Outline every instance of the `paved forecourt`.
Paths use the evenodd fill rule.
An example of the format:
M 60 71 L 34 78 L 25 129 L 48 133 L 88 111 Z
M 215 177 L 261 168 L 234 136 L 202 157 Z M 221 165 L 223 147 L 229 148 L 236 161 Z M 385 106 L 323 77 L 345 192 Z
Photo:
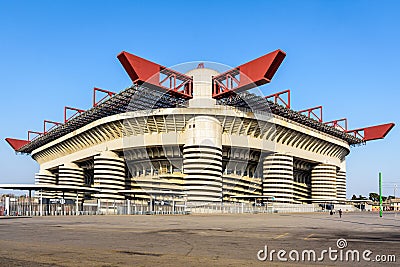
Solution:
M 299 251 L 316 250 L 318 259 L 320 251 L 331 248 L 338 250 L 337 239 L 344 238 L 347 242 L 347 250 L 372 250 L 371 259 L 376 255 L 395 255 L 398 263 L 400 258 L 397 248 L 400 247 L 400 216 L 385 213 L 382 219 L 375 213 L 345 213 L 341 219 L 337 214 L 331 216 L 326 213 L 304 213 L 302 214 L 269 214 L 158 216 L 100 216 L 40 217 L 5 220 L 0 219 L 0 266 L 180 266 L 288 266 L 287 262 L 279 262 L 275 253 L 273 262 L 257 260 L 257 253 L 267 245 L 268 253 L 272 250 Z M 299 262 L 295 265 L 306 266 L 313 264 L 352 266 L 375 266 L 376 262 L 355 262 L 331 261 L 326 254 L 324 262 Z M 396 266 L 396 263 L 381 263 L 382 266 Z

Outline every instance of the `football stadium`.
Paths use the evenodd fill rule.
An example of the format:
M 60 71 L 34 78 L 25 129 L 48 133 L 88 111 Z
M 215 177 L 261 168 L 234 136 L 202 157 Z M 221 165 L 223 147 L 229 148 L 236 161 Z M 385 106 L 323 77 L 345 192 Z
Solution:
M 269 92 L 269 84 L 286 56 L 284 51 L 277 50 L 236 67 L 223 70 L 208 62 L 192 64 L 183 71 L 165 67 L 127 52 L 122 52 L 117 56 L 133 85 L 118 93 L 98 88 L 93 88 L 93 106 L 87 110 L 66 106 L 64 110 L 64 120 L 60 122 L 44 120 L 42 131 L 29 131 L 27 140 L 11 138 L 5 139 L 17 153 L 30 155 L 41 166 L 33 184 L 2 184 L 0 188 L 27 190 L 35 193 L 40 214 L 55 214 L 59 205 L 70 205 L 75 213 L 91 207 L 97 212 L 117 209 L 119 213 L 129 214 L 158 211 L 170 213 L 205 210 L 221 212 L 222 206 L 239 208 L 261 206 L 310 207 L 314 210 L 328 204 L 346 204 L 346 157 L 351 150 L 372 140 L 383 139 L 395 124 L 390 123 L 353 129 L 348 129 L 346 118 L 323 121 L 322 106 L 296 111 L 291 108 L 290 90 L 261 94 L 261 90 Z M 32 202 L 27 210 L 32 214 Z

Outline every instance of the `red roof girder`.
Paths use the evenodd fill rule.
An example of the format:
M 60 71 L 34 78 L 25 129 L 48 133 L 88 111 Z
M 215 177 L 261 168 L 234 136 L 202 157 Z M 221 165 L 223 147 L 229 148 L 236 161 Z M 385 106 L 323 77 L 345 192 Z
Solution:
M 186 75 L 165 67 L 156 63 L 150 61 L 124 51 L 117 56 L 133 83 L 140 84 L 146 83 L 146 85 L 155 89 L 164 90 L 169 94 L 188 99 L 192 98 L 192 78 Z M 165 86 L 165 82 L 169 80 L 170 82 L 169 86 Z
M 287 109 L 290 109 L 291 107 L 291 102 L 290 89 L 286 90 L 276 93 L 270 95 L 265 97 L 267 100 L 271 98 L 275 99 L 274 100 L 273 102 L 276 104 L 280 104 L 277 102 L 281 102 Z M 283 97 L 282 99 L 282 95 L 286 95 L 286 101 Z
M 27 140 L 16 139 L 12 138 L 5 138 L 5 139 L 10 146 L 16 151 L 17 151 L 22 147 L 31 142 Z
M 395 125 L 394 123 L 386 123 L 388 124 L 383 124 L 379 125 L 366 127 L 347 131 L 346 133 L 350 134 L 354 134 L 354 136 L 360 136 L 362 137 L 364 141 L 368 141 L 380 139 L 383 139 Z
M 213 98 L 220 99 L 230 95 L 234 92 L 239 92 L 251 89 L 252 88 L 263 85 L 270 82 L 276 72 L 287 54 L 281 50 L 277 50 L 232 69 L 213 78 Z

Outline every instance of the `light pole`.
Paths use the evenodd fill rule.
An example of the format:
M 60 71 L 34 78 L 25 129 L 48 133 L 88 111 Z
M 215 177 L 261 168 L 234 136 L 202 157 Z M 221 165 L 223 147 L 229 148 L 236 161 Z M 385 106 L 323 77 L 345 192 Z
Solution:
M 379 214 L 381 218 L 383 214 L 382 198 L 382 175 L 380 171 L 379 173 Z
M 395 184 L 394 187 L 394 201 L 396 201 L 396 194 L 397 188 L 397 184 Z M 395 205 L 393 205 L 394 207 L 394 213 L 395 219 L 397 214 L 395 207 Z

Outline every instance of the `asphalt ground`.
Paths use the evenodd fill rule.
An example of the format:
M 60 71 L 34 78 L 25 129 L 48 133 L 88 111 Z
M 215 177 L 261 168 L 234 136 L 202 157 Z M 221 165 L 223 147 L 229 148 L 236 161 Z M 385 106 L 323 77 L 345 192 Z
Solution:
M 342 219 L 336 214 L 332 216 L 326 213 L 270 214 L 169 215 L 101 216 L 33 217 L 32 218 L 0 219 L 0 266 L 104 266 L 268 266 L 400 266 L 400 214 L 386 213 L 382 218 L 376 213 L 344 213 Z M 277 255 L 279 250 L 284 250 L 286 254 L 280 253 L 280 260 Z M 352 261 L 357 259 L 355 249 L 359 254 L 360 261 Z M 338 248 L 337 239 L 343 239 Z M 264 260 L 266 245 L 268 257 Z M 377 260 L 386 258 L 386 262 L 378 262 Z M 311 251 L 315 252 L 315 260 Z M 271 255 L 272 250 L 276 251 Z

